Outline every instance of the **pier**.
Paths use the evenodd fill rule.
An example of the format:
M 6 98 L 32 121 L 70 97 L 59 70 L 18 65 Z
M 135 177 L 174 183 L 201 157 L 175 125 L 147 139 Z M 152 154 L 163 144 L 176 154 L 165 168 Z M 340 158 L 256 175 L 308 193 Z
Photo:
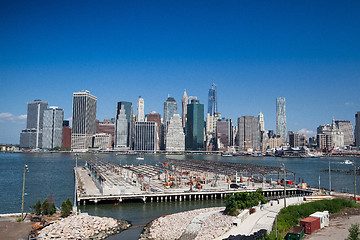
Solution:
M 226 194 L 238 192 L 252 192 L 262 187 L 264 196 L 269 199 L 284 198 L 284 188 L 278 184 L 282 181 L 281 174 L 285 171 L 280 168 L 236 163 L 200 160 L 183 160 L 167 159 L 160 162 L 155 165 L 143 164 L 136 166 L 124 166 L 108 161 L 101 159 L 87 161 L 86 167 L 81 167 L 75 168 L 75 174 L 77 193 L 77 200 L 78 204 L 92 204 L 100 202 L 111 202 L 120 203 L 130 201 L 155 202 L 180 201 L 193 201 L 224 198 Z M 285 170 L 287 180 L 294 179 L 286 189 L 286 196 L 297 196 L 312 195 L 311 191 L 300 189 L 295 187 L 295 173 Z

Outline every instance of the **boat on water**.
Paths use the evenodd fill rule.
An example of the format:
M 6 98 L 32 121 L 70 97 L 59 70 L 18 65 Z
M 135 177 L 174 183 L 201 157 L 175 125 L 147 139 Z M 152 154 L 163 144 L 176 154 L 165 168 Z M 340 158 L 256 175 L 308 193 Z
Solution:
M 223 157 L 229 157 L 234 156 L 229 152 L 222 152 L 221 155 Z
M 135 159 L 140 160 L 144 160 L 144 157 L 138 157 Z
M 346 160 L 345 159 L 344 164 L 349 164 L 347 165 L 352 164 L 354 163 L 350 160 Z

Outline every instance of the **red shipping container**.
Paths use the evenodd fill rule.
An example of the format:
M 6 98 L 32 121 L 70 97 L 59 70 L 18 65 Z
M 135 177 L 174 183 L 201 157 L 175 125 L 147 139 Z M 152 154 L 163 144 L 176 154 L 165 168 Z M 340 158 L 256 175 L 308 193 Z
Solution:
M 310 234 L 319 229 L 320 229 L 320 218 L 312 217 L 307 217 L 307 218 L 300 220 L 300 226 L 303 226 L 306 234 Z

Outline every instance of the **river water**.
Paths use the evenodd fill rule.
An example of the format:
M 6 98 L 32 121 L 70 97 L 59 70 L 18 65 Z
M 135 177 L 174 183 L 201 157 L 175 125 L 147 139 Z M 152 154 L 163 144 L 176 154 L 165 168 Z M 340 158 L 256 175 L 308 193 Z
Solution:
M 29 170 L 26 174 L 25 203 L 24 211 L 29 211 L 29 207 L 39 199 L 43 200 L 51 194 L 55 197 L 56 205 L 60 207 L 62 202 L 68 198 L 73 202 L 74 188 L 74 179 L 73 168 L 75 164 L 75 155 L 68 153 L 0 153 L 0 213 L 16 213 L 21 212 L 21 200 L 24 164 L 28 165 Z M 137 155 L 95 154 L 81 154 L 78 161 L 79 166 L 84 165 L 86 160 L 98 157 L 121 164 L 134 165 L 145 163 L 154 164 L 158 161 L 168 158 L 187 159 L 199 159 L 213 161 L 223 161 L 280 167 L 283 162 L 287 169 L 296 173 L 296 180 L 302 179 L 309 185 L 318 187 L 320 175 L 320 188 L 329 188 L 329 175 L 327 171 L 330 162 L 331 169 L 342 170 L 353 170 L 353 165 L 343 164 L 346 159 L 356 162 L 356 166 L 360 166 L 360 158 L 285 158 L 263 157 L 224 157 L 212 155 L 174 155 L 168 156 L 161 154 L 153 154 L 145 155 L 145 160 L 136 160 Z M 167 214 L 206 207 L 224 206 L 223 200 L 209 200 L 205 201 L 146 203 L 124 203 L 116 206 L 112 204 L 103 204 L 80 206 L 81 212 L 87 212 L 92 215 L 112 217 L 131 221 L 134 226 L 144 225 L 154 219 Z M 331 182 L 333 190 L 354 193 L 354 179 L 353 175 L 341 173 L 331 173 Z M 137 239 L 143 228 L 136 228 L 108 238 L 109 239 Z M 357 193 L 360 193 L 360 175 L 357 179 Z

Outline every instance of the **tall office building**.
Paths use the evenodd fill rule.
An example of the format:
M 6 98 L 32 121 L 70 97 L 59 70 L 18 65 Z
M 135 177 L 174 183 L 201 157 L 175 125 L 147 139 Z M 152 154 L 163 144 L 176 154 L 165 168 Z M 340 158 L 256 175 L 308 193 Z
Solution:
M 166 126 L 167 121 L 169 121 L 173 116 L 173 115 L 177 113 L 177 104 L 176 100 L 172 97 L 168 96 L 167 100 L 164 103 L 164 117 L 163 122 Z
M 89 91 L 84 90 L 82 91 L 73 93 L 73 104 L 72 127 L 72 136 L 71 149 L 74 151 L 86 151 L 90 147 L 92 147 L 92 138 L 96 131 L 96 119 L 97 101 L 97 97 L 91 95 Z
M 212 116 L 216 113 L 218 112 L 217 105 L 217 85 L 214 84 L 214 82 L 212 82 L 212 86 L 209 90 L 208 95 L 208 113 Z
M 196 150 L 194 151 L 200 150 L 204 150 L 204 105 L 202 104 L 197 100 L 192 100 L 192 103 L 187 105 L 187 112 L 186 135 L 186 150 Z
M 43 123 L 43 127 L 42 142 L 43 146 L 42 147 L 46 149 L 52 149 L 56 147 L 61 147 L 62 145 L 63 129 L 63 125 L 64 111 L 61 109 L 52 106 L 48 109 L 44 110 Z
M 284 140 L 282 141 L 287 142 L 287 130 L 286 115 L 285 102 L 285 98 L 279 97 L 277 98 L 276 111 L 276 134 L 281 136 L 280 137 Z
M 352 123 L 348 120 L 336 120 L 335 123 L 338 129 L 343 133 L 344 137 L 344 145 L 348 145 L 349 146 L 354 144 L 354 137 L 353 127 Z
M 259 128 L 259 142 L 260 150 L 263 152 L 265 152 L 267 147 L 269 138 L 268 135 L 267 131 L 265 130 L 264 121 L 264 117 L 261 111 L 258 116 Z
M 158 141 L 157 124 L 154 122 L 135 122 L 135 135 L 134 146 L 134 150 L 151 151 L 157 151 L 159 146 Z
M 154 111 L 150 112 L 152 113 L 146 115 L 146 122 L 155 122 L 157 127 L 158 141 L 158 145 L 159 143 L 158 149 L 160 150 L 162 138 L 161 140 L 161 125 L 162 127 L 161 120 L 161 114 L 157 113 Z
M 264 121 L 264 117 L 261 111 L 258 116 L 259 124 L 259 130 L 261 131 L 265 131 Z
M 133 127 L 134 123 L 133 118 L 133 112 L 132 103 L 130 102 L 126 102 L 122 101 L 124 102 L 118 102 L 117 105 L 116 115 L 115 122 L 115 135 L 114 146 L 117 148 L 124 148 L 131 149 L 133 144 Z
M 139 96 L 137 103 L 137 121 L 140 122 L 144 122 L 144 99 Z
M 71 147 L 71 126 L 70 128 L 69 120 L 64 120 L 63 123 L 63 130 L 62 143 L 62 147 L 65 148 L 69 149 L 70 151 Z
M 44 101 L 39 100 L 35 100 L 32 102 L 30 102 L 26 105 L 28 105 L 27 110 L 27 124 L 26 129 L 21 132 L 20 137 L 20 147 L 22 148 L 31 149 L 35 149 L 42 148 L 42 142 L 43 120 L 43 116 L 44 110 L 46 110 L 48 106 L 48 103 Z
M 185 88 L 182 98 L 182 127 L 185 128 L 186 123 L 187 107 L 188 101 L 188 97 L 186 91 L 186 90 Z
M 231 145 L 232 147 L 233 145 L 233 126 L 232 121 L 231 119 L 223 118 L 217 121 L 216 133 L 217 145 L 217 150 L 220 151 L 227 151 Z
M 258 118 L 253 116 L 243 116 L 238 118 L 238 128 L 239 150 L 242 151 L 249 151 L 250 149 L 254 150 L 258 150 L 260 149 L 259 142 L 259 125 Z
M 355 146 L 360 146 L 360 112 L 357 112 L 355 115 L 355 135 L 354 133 L 355 137 Z
M 165 145 L 166 145 L 166 151 L 171 152 L 181 151 L 185 151 L 185 136 L 182 125 L 181 119 L 179 114 L 174 114 L 174 115 L 169 122 L 167 129 Z

